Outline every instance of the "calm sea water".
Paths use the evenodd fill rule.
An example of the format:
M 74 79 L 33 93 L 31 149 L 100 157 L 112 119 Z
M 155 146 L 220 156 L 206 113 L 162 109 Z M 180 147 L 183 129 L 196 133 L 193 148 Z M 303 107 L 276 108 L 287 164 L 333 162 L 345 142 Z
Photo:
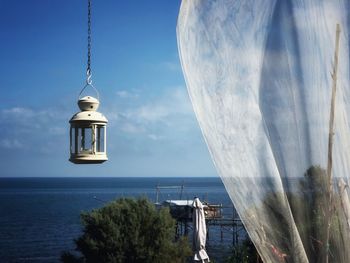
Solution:
M 196 196 L 203 200 L 207 200 L 211 203 L 221 203 L 230 207 L 231 203 L 220 178 L 84 178 L 0 178 L 0 262 L 59 262 L 61 252 L 74 249 L 74 239 L 81 235 L 80 213 L 101 207 L 107 202 L 122 197 L 134 197 L 145 196 L 154 202 L 156 198 L 156 186 L 184 185 L 182 199 L 192 199 Z M 181 190 L 173 189 L 161 189 L 159 193 L 159 200 L 172 199 L 179 199 Z

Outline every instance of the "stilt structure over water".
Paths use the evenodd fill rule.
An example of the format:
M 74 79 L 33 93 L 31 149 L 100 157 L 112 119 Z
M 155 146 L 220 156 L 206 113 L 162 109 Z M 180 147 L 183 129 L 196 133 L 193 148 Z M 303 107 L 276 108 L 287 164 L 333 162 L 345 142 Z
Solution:
M 240 219 L 233 206 L 225 206 L 222 204 L 212 204 L 207 201 L 203 201 L 207 228 L 207 239 L 210 245 L 210 241 L 218 241 L 227 243 L 229 241 L 233 246 L 239 243 L 239 241 L 246 238 L 246 232 Z M 175 238 L 177 239 L 182 236 L 188 236 L 193 230 L 193 220 L 192 216 L 193 212 L 193 199 L 182 199 L 184 188 L 183 184 L 180 186 L 156 186 L 156 198 L 155 203 L 157 207 L 168 207 L 172 216 L 177 221 L 176 227 Z M 173 200 L 166 200 L 160 201 L 159 197 L 161 189 L 176 189 L 180 190 L 179 199 Z

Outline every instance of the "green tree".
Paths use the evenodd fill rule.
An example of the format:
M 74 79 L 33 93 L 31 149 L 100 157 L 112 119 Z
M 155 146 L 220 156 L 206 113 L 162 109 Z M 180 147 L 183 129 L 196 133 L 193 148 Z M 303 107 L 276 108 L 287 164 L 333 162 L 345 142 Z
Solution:
M 61 258 L 63 262 L 81 262 L 92 263 L 90 262 L 122 263 L 126 262 L 130 263 L 165 262 L 178 263 L 185 262 L 187 257 L 192 253 L 186 238 L 174 242 L 175 226 L 175 221 L 171 216 L 168 209 L 161 209 L 158 211 L 153 204 L 144 198 L 138 199 L 123 198 L 112 202 L 101 208 L 81 215 L 84 228 L 82 236 L 75 241 L 77 250 L 83 255 L 79 258 L 70 253 L 64 253 Z
M 258 253 L 254 245 L 251 241 L 249 237 L 247 237 L 243 242 L 235 245 L 232 250 L 232 254 L 230 256 L 226 261 L 226 263 L 258 263 L 262 262 L 259 257 Z

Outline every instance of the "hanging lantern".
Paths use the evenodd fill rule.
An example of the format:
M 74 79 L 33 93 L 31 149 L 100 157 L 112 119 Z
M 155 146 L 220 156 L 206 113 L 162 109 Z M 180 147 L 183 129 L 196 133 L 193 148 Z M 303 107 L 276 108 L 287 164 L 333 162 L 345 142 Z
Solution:
M 103 114 L 97 111 L 99 104 L 99 94 L 96 88 L 92 85 L 91 74 L 91 0 L 88 0 L 88 50 L 87 73 L 87 77 L 86 84 L 79 95 L 78 105 L 81 111 L 75 114 L 70 120 L 70 161 L 76 164 L 91 164 L 102 163 L 108 160 L 106 152 L 106 127 L 108 120 Z M 81 97 L 83 92 L 87 87 L 91 87 L 97 93 L 97 98 L 90 96 Z
M 99 104 L 99 100 L 91 96 L 86 96 L 78 100 L 78 105 L 81 111 L 75 114 L 70 120 L 70 161 L 77 164 L 88 164 L 101 163 L 108 160 L 106 152 L 106 127 L 108 120 L 103 114 L 97 111 Z

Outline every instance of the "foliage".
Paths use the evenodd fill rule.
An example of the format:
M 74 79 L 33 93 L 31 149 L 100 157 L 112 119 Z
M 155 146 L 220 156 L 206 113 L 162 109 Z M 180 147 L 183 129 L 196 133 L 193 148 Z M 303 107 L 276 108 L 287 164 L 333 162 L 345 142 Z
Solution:
M 61 258 L 63 262 L 84 262 L 88 263 L 93 262 L 127 263 L 167 262 L 176 263 L 185 262 L 186 258 L 191 254 L 191 250 L 186 239 L 181 239 L 176 242 L 174 241 L 175 225 L 175 221 L 171 216 L 167 209 L 160 209 L 158 212 L 153 204 L 144 198 L 138 199 L 123 198 L 112 202 L 101 208 L 88 213 L 83 213 L 81 216 L 84 227 L 83 235 L 75 241 L 77 250 L 81 252 L 82 257 L 78 258 L 70 253 L 64 253 Z
M 304 246 L 309 258 L 313 258 L 317 262 L 325 261 L 325 255 L 329 253 L 329 257 L 332 262 L 348 262 L 349 256 L 346 252 L 347 250 L 340 244 L 348 244 L 349 240 L 347 220 L 344 214 L 337 186 L 337 178 L 333 178 L 330 184 L 326 171 L 319 166 L 311 166 L 306 172 L 303 179 L 300 183 L 300 187 L 302 196 L 296 209 L 303 207 L 303 218 L 300 218 L 297 222 Z M 329 237 L 327 237 L 327 228 L 329 233 Z
M 326 171 L 321 166 L 312 166 L 307 169 L 304 175 L 298 179 L 298 183 L 296 188 L 291 185 L 291 181 L 285 181 L 286 187 L 290 192 L 282 193 L 278 193 L 268 192 L 263 200 L 262 204 L 254 211 L 259 218 L 264 218 L 263 222 L 269 222 L 261 226 L 265 233 L 258 237 L 265 246 L 270 249 L 277 260 L 284 260 L 288 262 L 295 258 L 295 253 L 293 239 L 293 235 L 299 234 L 307 256 L 313 262 L 325 262 L 325 255 L 329 255 L 331 262 L 349 262 L 350 256 L 346 248 L 341 244 L 349 244 L 350 240 L 350 236 L 348 230 L 347 220 L 344 214 L 336 182 L 337 178 L 332 179 L 332 185 L 330 185 Z M 293 215 L 292 220 L 288 215 L 290 212 L 286 209 L 286 199 Z M 296 232 L 291 227 L 295 222 L 298 231 Z M 329 231 L 329 239 L 327 236 L 327 231 Z M 274 232 L 274 236 L 269 234 Z
M 227 259 L 226 263 L 253 263 L 260 262 L 258 253 L 254 245 L 249 238 L 248 236 L 246 240 L 245 240 L 241 243 L 233 247 L 232 251 L 232 255 Z
M 310 257 L 320 262 L 323 256 L 322 251 L 326 249 L 323 245 L 326 243 L 327 219 L 326 215 L 327 215 L 330 208 L 329 191 L 326 171 L 319 166 L 311 166 L 306 172 L 303 179 L 300 182 L 300 187 L 302 194 L 302 199 L 298 202 L 299 210 L 302 206 L 304 212 L 300 221 L 301 222 L 297 222 L 299 226 L 299 231 L 303 240 L 305 249 Z

